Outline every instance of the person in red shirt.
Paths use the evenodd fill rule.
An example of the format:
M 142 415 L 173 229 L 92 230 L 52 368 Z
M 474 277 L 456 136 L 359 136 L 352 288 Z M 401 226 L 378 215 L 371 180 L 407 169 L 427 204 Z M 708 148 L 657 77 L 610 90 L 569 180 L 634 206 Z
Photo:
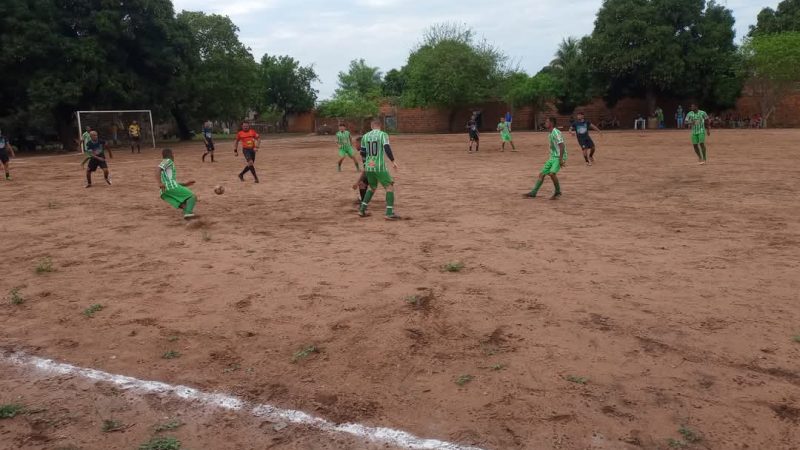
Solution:
M 244 181 L 244 176 L 249 170 L 252 174 L 256 183 L 260 183 L 254 167 L 256 153 L 260 146 L 260 136 L 256 131 L 250 128 L 249 122 L 242 122 L 241 130 L 237 133 L 234 148 L 234 153 L 238 158 L 238 151 L 239 143 L 241 142 L 243 154 L 246 160 L 247 164 L 239 175 L 239 180 Z

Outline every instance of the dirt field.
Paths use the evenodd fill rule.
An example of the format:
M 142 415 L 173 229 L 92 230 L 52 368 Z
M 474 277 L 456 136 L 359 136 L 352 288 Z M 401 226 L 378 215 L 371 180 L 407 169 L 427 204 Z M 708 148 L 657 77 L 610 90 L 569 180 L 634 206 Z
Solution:
M 383 191 L 370 206 L 374 216 L 361 220 L 355 213 L 352 164 L 337 174 L 332 137 L 267 139 L 257 159 L 261 184 L 237 181 L 242 162 L 223 144 L 216 164 L 200 164 L 201 145 L 175 147 L 179 179 L 197 179 L 199 219 L 188 226 L 158 195 L 153 172 L 161 157 L 152 149 L 136 156 L 119 149 L 111 163 L 114 186 L 105 186 L 99 173 L 94 187 L 86 191 L 77 155 L 13 160 L 13 182 L 0 182 L 3 268 L 0 312 L 0 404 L 23 403 L 29 412 L 0 421 L 0 447 L 7 449 L 134 449 L 155 434 L 155 426 L 176 419 L 186 425 L 157 434 L 179 437 L 186 449 L 295 449 L 388 448 L 343 436 L 258 420 L 247 413 L 222 412 L 173 398 L 138 394 L 72 376 L 48 376 L 7 361 L 17 351 L 118 374 L 232 394 L 254 402 L 301 410 L 333 421 L 392 427 L 420 436 L 493 449 L 800 449 L 800 324 L 800 149 L 800 131 L 722 131 L 710 136 L 710 165 L 698 166 L 685 132 L 609 133 L 595 137 L 598 149 L 596 166 L 585 168 L 574 138 L 569 137 L 569 164 L 560 175 L 564 197 L 549 202 L 552 185 L 546 181 L 541 199 L 522 199 L 547 156 L 544 133 L 515 133 L 519 153 L 497 153 L 497 134 L 486 134 L 480 154 L 466 154 L 465 136 L 393 136 L 398 163 L 396 211 L 407 220 L 392 223 L 382 220 Z M 103 419 L 125 424 L 123 431 L 103 433 Z M 47 257 L 52 261 L 52 272 L 36 273 Z M 444 271 L 446 263 L 464 263 L 461 272 Z M 82 313 L 94 303 L 104 307 L 89 318 Z M 211 193 L 217 183 L 228 189 L 222 197 Z M 9 302 L 16 286 L 23 304 Z M 319 351 L 295 355 L 313 344 Z

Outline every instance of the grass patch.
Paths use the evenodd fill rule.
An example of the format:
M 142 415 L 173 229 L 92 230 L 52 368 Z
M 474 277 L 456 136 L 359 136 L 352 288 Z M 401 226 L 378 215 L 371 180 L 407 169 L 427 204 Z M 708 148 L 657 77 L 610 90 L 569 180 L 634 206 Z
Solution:
M 505 369 L 507 366 L 504 364 L 500 363 L 490 366 L 489 368 L 494 371 L 499 371 Z
M 296 364 L 297 362 L 307 358 L 312 354 L 319 353 L 319 349 L 314 345 L 309 345 L 296 352 L 293 356 L 291 362 Z
M 25 410 L 24 406 L 17 404 L 4 404 L 0 406 L 0 419 L 12 418 L 21 413 Z
M 168 336 L 167 339 L 170 342 L 174 342 L 178 340 L 179 338 L 179 336 L 175 335 L 170 335 L 172 336 Z
M 202 240 L 202 241 L 207 242 L 211 241 L 211 235 L 209 232 L 205 231 L 203 231 L 201 236 Z
M 178 351 L 172 350 L 170 350 L 166 352 L 162 355 L 163 360 L 164 359 L 175 359 L 181 356 L 181 355 Z
M 58 207 L 57 203 L 53 201 L 49 201 L 48 204 L 48 208 L 50 209 L 54 209 Z
M 800 343 L 800 335 L 797 335 L 793 336 L 792 340 L 797 343 Z
M 137 448 L 140 450 L 180 450 L 181 446 L 181 442 L 174 437 L 155 437 L 146 443 L 142 444 Z
M 103 305 L 99 304 L 93 304 L 87 308 L 83 311 L 83 315 L 90 318 L 95 316 L 94 315 L 94 314 L 100 311 L 104 308 Z
M 101 427 L 101 431 L 107 433 L 111 432 L 120 431 L 127 427 L 122 422 L 118 421 L 111 419 L 113 420 L 104 420 Z
M 452 263 L 448 263 L 444 266 L 444 270 L 448 272 L 459 272 L 465 268 L 465 264 L 462 262 L 450 262 Z
M 155 432 L 157 433 L 167 431 L 174 430 L 184 425 L 184 423 L 176 419 L 173 419 L 166 423 L 160 424 L 155 427 Z
M 24 299 L 21 295 L 20 292 L 21 288 L 17 287 L 10 289 L 9 295 L 10 303 L 14 305 L 20 305 L 24 303 Z
M 588 378 L 579 376 L 570 375 L 565 378 L 565 379 L 570 382 L 583 385 L 587 384 L 588 380 Z
M 682 436 L 685 441 L 689 443 L 693 443 L 700 442 L 703 438 L 694 430 L 685 425 L 683 425 L 679 428 L 679 432 Z
M 474 377 L 473 376 L 468 374 L 463 374 L 465 375 L 460 375 L 455 381 L 456 385 L 463 386 L 472 381 L 473 381 Z
M 35 270 L 37 274 L 49 273 L 54 271 L 52 260 L 50 257 L 45 257 L 38 262 Z
M 672 438 L 669 438 L 667 441 L 668 446 L 673 449 L 678 448 L 684 448 L 688 446 L 686 442 Z

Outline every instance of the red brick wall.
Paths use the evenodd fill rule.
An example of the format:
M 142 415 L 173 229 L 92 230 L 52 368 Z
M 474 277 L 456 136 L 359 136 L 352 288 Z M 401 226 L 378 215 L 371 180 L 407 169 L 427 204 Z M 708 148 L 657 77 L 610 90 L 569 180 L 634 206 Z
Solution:
M 775 111 L 768 120 L 767 127 L 800 127 L 800 88 L 783 98 L 781 102 L 776 107 Z M 746 88 L 743 93 L 742 97 L 737 101 L 736 110 L 731 112 L 747 117 L 751 117 L 756 114 L 761 113 L 759 98 L 754 96 L 752 90 Z

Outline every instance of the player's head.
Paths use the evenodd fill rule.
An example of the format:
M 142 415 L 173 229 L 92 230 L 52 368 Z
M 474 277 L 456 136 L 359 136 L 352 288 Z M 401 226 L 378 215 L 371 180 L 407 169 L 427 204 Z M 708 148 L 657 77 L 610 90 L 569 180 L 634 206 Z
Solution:
M 583 120 L 585 116 L 583 112 L 582 111 L 578 111 L 580 112 L 577 112 L 576 116 L 579 121 L 581 121 Z
M 134 121 L 133 119 L 132 124 L 136 125 L 138 123 L 135 119 Z
M 347 127 L 346 123 L 343 122 L 338 124 L 338 127 L 340 131 L 345 131 Z
M 244 121 L 243 123 L 242 121 L 241 127 L 243 131 L 248 131 L 250 128 L 250 123 L 246 121 Z
M 506 120 L 505 116 L 501 116 L 500 120 L 501 122 L 505 122 Z
M 695 112 L 699 111 L 698 110 L 698 108 L 697 104 L 693 103 L 690 105 L 690 109 Z
M 166 148 L 162 149 L 162 158 L 167 159 L 173 160 L 174 158 L 173 152 L 171 148 Z
M 557 123 L 557 119 L 556 118 L 551 116 L 552 117 L 548 117 L 546 121 L 546 125 L 549 130 L 551 130 L 555 128 Z
M 90 131 L 90 137 L 92 141 L 97 141 L 98 139 L 98 135 L 97 131 Z
M 93 129 L 91 127 L 87 125 L 85 128 L 86 133 L 87 132 L 89 132 Z
M 381 127 L 381 120 L 376 118 L 371 121 L 371 128 L 374 130 L 379 130 Z

